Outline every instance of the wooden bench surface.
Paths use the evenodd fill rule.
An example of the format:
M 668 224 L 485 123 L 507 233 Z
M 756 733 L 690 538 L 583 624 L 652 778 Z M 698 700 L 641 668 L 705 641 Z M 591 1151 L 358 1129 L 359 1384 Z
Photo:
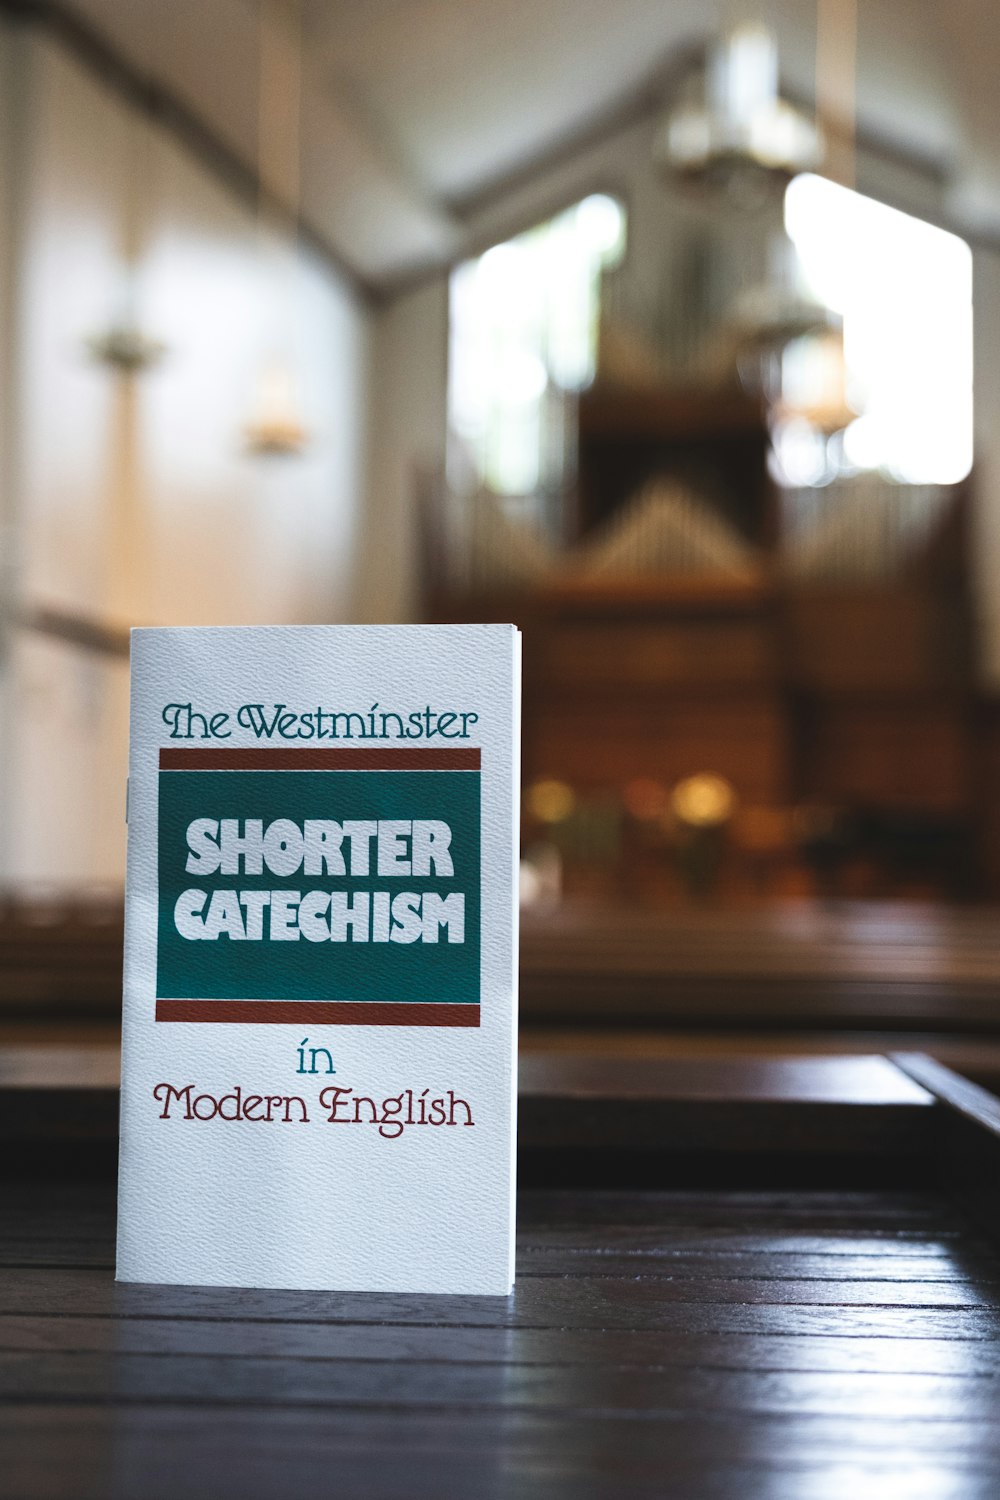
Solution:
M 594 1181 L 595 1149 L 620 1153 L 605 1166 L 605 1177 L 621 1167 L 620 1152 L 652 1151 L 676 1155 L 679 1141 L 685 1156 L 712 1154 L 714 1158 L 778 1152 L 802 1155 L 883 1156 L 913 1149 L 926 1131 L 933 1096 L 883 1056 L 741 1057 L 653 1061 L 543 1052 L 523 1056 L 519 1068 L 519 1144 L 524 1152 L 574 1151 L 585 1180 Z M 117 1139 L 119 1052 L 114 1044 L 97 1045 L 0 1047 L 0 1149 L 7 1142 L 11 1151 L 79 1149 L 81 1142 L 113 1152 Z M 542 1176 L 552 1177 L 553 1165 L 547 1160 Z
M 832 1059 L 602 1071 L 586 1058 L 531 1064 L 522 1081 L 530 1133 L 558 1141 L 559 1097 L 566 1101 L 563 1145 L 585 1144 L 590 1114 L 628 1105 L 661 1148 L 664 1110 L 729 1108 L 730 1147 L 759 1109 L 793 1135 L 819 1109 L 849 1144 L 852 1111 L 914 1126 L 895 1140 L 925 1172 L 920 1187 L 723 1189 L 569 1188 L 556 1181 L 520 1194 L 517 1286 L 511 1298 L 436 1297 L 115 1285 L 113 1281 L 114 1188 L 112 1179 L 25 1178 L 0 1182 L 0 1492 L 19 1497 L 210 1497 L 349 1496 L 350 1500 L 674 1496 L 690 1500 L 828 1500 L 848 1494 L 946 1500 L 1000 1494 L 1000 1255 L 994 1233 L 975 1225 L 944 1196 L 952 1143 L 994 1194 L 1000 1102 L 923 1058 Z M 37 1057 L 13 1089 L 10 1058 L 0 1101 L 42 1087 L 53 1100 L 60 1088 Z M 92 1095 L 114 1094 L 107 1077 L 91 1067 Z M 824 1180 L 822 1153 L 803 1147 L 818 1183 Z M 768 1127 L 757 1142 L 765 1154 L 775 1143 Z
M 511 1299 L 429 1298 L 114 1286 L 112 1193 L 65 1187 L 44 1197 L 26 1189 L 8 1198 L 0 1247 L 0 1471 L 11 1496 L 262 1497 L 314 1494 L 419 1497 L 633 1495 L 833 1497 L 849 1471 L 885 1495 L 995 1496 L 1000 1481 L 1000 1257 L 932 1193 L 529 1193 L 521 1201 L 517 1290 Z
M 523 1018 L 533 1024 L 655 1025 L 669 1027 L 840 1029 L 1000 1034 L 1000 927 L 995 910 L 897 904 L 791 904 L 760 909 L 645 912 L 579 903 L 541 914 L 524 913 L 521 931 L 521 1006 Z

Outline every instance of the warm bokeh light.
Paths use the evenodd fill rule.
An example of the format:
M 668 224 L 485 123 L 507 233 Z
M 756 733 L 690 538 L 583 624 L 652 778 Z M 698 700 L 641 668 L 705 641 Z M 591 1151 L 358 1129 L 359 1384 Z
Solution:
M 700 773 L 684 779 L 675 786 L 671 798 L 671 808 L 678 821 L 692 828 L 706 828 L 721 825 L 731 817 L 736 805 L 736 793 L 731 783 L 723 777 L 710 773 Z
M 573 790 L 566 783 L 553 779 L 546 779 L 535 782 L 526 792 L 526 801 L 528 809 L 532 816 L 540 822 L 548 824 L 556 824 L 565 821 L 572 813 L 577 802 Z

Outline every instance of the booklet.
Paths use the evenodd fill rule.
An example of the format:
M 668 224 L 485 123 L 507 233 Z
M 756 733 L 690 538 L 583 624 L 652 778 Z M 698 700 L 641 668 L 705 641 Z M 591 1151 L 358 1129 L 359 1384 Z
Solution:
M 133 631 L 117 1278 L 122 1281 L 310 1289 L 507 1294 L 513 1277 L 520 635 L 508 625 L 150 629 Z

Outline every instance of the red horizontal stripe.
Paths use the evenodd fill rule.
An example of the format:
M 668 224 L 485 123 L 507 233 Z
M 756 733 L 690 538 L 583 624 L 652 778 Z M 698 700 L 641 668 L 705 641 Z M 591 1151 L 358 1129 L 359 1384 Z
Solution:
M 171 748 L 160 749 L 160 770 L 479 770 L 481 765 L 481 750 L 472 747 L 436 748 L 385 747 L 381 748 Z
M 155 1020 L 168 1022 L 205 1023 L 250 1023 L 468 1027 L 478 1027 L 480 1023 L 480 1007 L 473 1004 L 289 1001 L 205 1000 L 157 999 Z

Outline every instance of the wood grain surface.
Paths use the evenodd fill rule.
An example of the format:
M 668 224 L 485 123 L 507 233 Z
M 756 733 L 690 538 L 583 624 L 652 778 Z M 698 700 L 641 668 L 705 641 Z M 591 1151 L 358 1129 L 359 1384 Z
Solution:
M 929 1192 L 534 1192 L 521 1195 L 517 1289 L 511 1298 L 405 1297 L 114 1285 L 113 1278 L 114 1191 L 109 1182 L 6 1185 L 0 1199 L 0 1493 L 21 1497 L 262 1497 L 320 1495 L 378 1498 L 683 1496 L 683 1500 L 831 1500 L 835 1496 L 993 1499 L 1000 1490 L 1000 1255 L 939 1196 Z
M 522 1070 L 521 1123 L 529 1144 L 576 1149 L 580 1163 L 597 1161 L 599 1140 L 644 1145 L 646 1165 L 686 1151 L 694 1185 L 663 1190 L 590 1180 L 576 1187 L 558 1175 L 519 1196 L 518 1285 L 508 1299 L 114 1284 L 115 1191 L 100 1148 L 115 1102 L 113 1061 L 106 1054 L 21 1049 L 0 1063 L 0 1389 L 0 1494 L 13 1500 L 174 1500 L 174 1496 L 248 1500 L 316 1494 L 360 1500 L 680 1497 L 689 1500 L 995 1500 L 1000 1491 L 1000 1254 L 989 1203 L 1000 1162 L 1000 1107 L 991 1095 L 922 1057 L 708 1058 L 681 1064 L 541 1053 Z M 729 1157 L 738 1183 L 752 1151 L 770 1153 L 789 1136 L 807 1183 L 711 1190 L 698 1181 L 707 1152 Z M 863 1186 L 867 1158 L 882 1154 L 886 1171 L 904 1149 L 909 1185 Z M 16 1119 L 52 1130 L 47 1177 L 23 1169 L 34 1137 Z M 831 1149 L 848 1161 L 852 1187 L 822 1186 Z M 945 1194 L 960 1190 L 978 1217 L 973 1222 Z M 64 1152 L 75 1138 L 80 1161 L 68 1171 Z

